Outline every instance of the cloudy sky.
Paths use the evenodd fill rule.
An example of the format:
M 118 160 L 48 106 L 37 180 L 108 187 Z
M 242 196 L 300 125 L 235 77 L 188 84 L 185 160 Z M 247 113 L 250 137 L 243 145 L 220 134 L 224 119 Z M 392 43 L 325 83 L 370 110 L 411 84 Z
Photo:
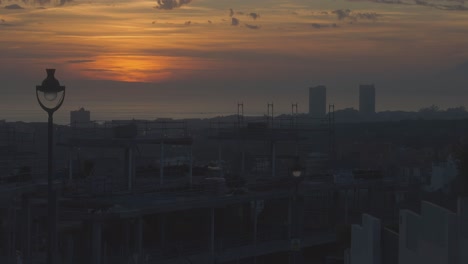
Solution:
M 307 111 L 307 87 L 322 84 L 328 86 L 328 101 L 335 104 L 336 108 L 357 107 L 359 83 L 375 83 L 377 90 L 377 110 L 414 110 L 433 104 L 446 107 L 468 104 L 468 4 L 461 0 L 158 0 L 149 1 L 141 0 L 90 0 L 0 0 L 0 119 L 38 121 L 44 116 L 34 99 L 34 89 L 45 77 L 45 68 L 57 68 L 56 77 L 68 88 L 66 101 L 58 116 L 65 123 L 68 111 L 82 106 L 91 110 L 95 119 L 120 118 L 152 118 L 171 115 L 175 117 L 197 116 L 235 113 L 237 102 L 244 102 L 246 114 L 265 113 L 267 102 L 274 102 L 277 112 L 288 112 L 292 102 L 299 102 L 299 111 Z

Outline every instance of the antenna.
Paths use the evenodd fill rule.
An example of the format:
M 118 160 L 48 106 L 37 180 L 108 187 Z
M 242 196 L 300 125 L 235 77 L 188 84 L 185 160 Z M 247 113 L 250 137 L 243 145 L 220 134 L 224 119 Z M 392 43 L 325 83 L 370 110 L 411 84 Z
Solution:
M 294 116 L 298 114 L 298 103 L 296 102 L 297 103 L 292 103 L 291 106 L 291 115 Z
M 239 103 L 238 101 L 237 106 L 237 111 L 238 125 L 242 124 L 244 119 L 244 106 L 243 102 Z
M 271 126 L 273 126 L 274 112 L 274 106 L 273 101 L 272 103 L 268 103 L 267 106 L 267 115 L 270 122 L 271 122 Z M 270 109 L 271 107 L 271 111 Z
M 292 103 L 291 106 L 291 116 L 292 126 L 295 127 L 296 125 L 296 117 L 298 113 L 298 106 L 297 101 L 296 103 Z

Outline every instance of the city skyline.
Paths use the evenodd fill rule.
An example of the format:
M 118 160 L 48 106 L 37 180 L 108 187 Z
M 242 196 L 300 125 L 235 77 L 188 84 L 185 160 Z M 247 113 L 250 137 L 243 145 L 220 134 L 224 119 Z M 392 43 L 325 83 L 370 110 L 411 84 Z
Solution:
M 33 91 L 35 86 L 42 81 L 45 68 L 57 68 L 57 78 L 69 88 L 63 110 L 58 114 L 58 118 L 67 116 L 68 111 L 84 107 L 96 113 L 115 113 L 115 109 L 132 113 L 138 118 L 140 113 L 157 117 L 157 113 L 234 113 L 236 101 L 246 102 L 246 112 L 257 113 L 266 112 L 266 102 L 274 102 L 277 112 L 289 112 L 291 102 L 299 103 L 299 112 L 307 112 L 307 87 L 323 84 L 327 86 L 329 100 L 339 109 L 358 106 L 358 86 L 362 83 L 374 83 L 379 91 L 377 110 L 414 110 L 434 104 L 443 108 L 465 105 L 468 63 L 466 24 L 468 14 L 466 5 L 449 1 L 414 2 L 408 1 L 403 4 L 387 4 L 391 1 L 258 1 L 235 1 L 193 0 L 181 5 L 168 5 L 179 1 L 113 1 L 47 3 L 42 6 L 33 2 L 7 1 L 0 2 L 0 32 L 7 37 L 0 40 L 2 63 L 0 67 L 0 109 L 7 120 L 41 120 L 42 116 L 36 104 Z
M 167 263 L 218 264 L 276 263 L 281 264 L 328 263 L 377 264 L 468 263 L 468 236 L 459 234 L 468 227 L 468 0 L 73 0 L 0 0 L 0 195 L 0 263 L 134 264 Z

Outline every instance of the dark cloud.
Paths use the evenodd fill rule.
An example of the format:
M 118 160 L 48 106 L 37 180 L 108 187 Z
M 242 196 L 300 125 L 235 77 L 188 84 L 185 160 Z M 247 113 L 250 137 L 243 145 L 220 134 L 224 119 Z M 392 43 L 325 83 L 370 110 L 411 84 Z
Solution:
M 457 11 L 467 11 L 468 9 L 468 7 L 467 6 L 459 5 L 453 5 L 455 6 L 449 5 L 443 5 L 439 6 L 436 6 L 434 7 L 442 10 L 447 10 L 451 11 L 451 10 L 455 11 L 459 10 Z
M 317 29 L 326 28 L 336 28 L 338 27 L 337 24 L 333 23 L 334 24 L 326 24 L 312 23 L 311 25 L 312 27 Z
M 464 6 L 465 1 L 463 0 L 446 0 L 430 1 L 418 0 L 414 0 L 414 4 L 416 5 L 430 7 L 442 10 L 455 10 L 464 11 L 468 10 L 468 6 Z M 404 2 L 400 2 L 400 4 L 410 4 L 412 3 Z M 458 3 L 456 4 L 451 4 L 453 3 Z
M 425 6 L 430 4 L 424 1 L 419 0 L 415 0 L 415 3 L 418 5 L 424 5 Z
M 158 7 L 157 5 L 157 7 L 158 9 L 171 10 L 175 8 L 177 8 L 187 4 L 191 3 L 192 0 L 157 0 Z
M 5 9 L 14 10 L 23 9 L 23 7 L 22 7 L 17 4 L 11 4 L 13 5 L 8 5 L 4 7 Z
M 189 26 L 190 26 L 192 22 L 190 21 L 186 21 L 184 24 L 184 25 Z
M 373 2 L 377 3 L 392 4 L 408 4 L 400 0 L 349 0 L 347 1 L 354 2 Z
M 361 19 L 373 20 L 374 21 L 378 19 L 381 15 L 374 12 L 370 12 L 372 13 L 358 13 L 354 15 L 356 18 Z
M 403 2 L 399 0 L 370 0 L 373 2 L 377 2 L 391 4 L 402 4 Z
M 29 4 L 32 5 L 46 5 L 51 3 L 51 0 L 22 0 L 23 3 L 27 5 Z
M 210 24 L 212 24 L 212 21 L 210 20 L 206 21 Z
M 250 29 L 258 29 L 261 27 L 257 25 L 245 24 L 246 27 Z
M 464 0 L 434 0 L 430 1 L 422 0 L 403 0 L 405 1 L 399 0 L 347 0 L 350 1 L 366 1 L 370 2 L 388 4 L 411 5 L 415 5 L 435 8 L 438 9 L 452 11 L 450 10 L 467 11 L 468 7 L 465 5 L 466 1 Z
M 340 9 L 332 11 L 333 14 L 336 14 L 338 19 L 341 20 L 345 19 L 349 17 L 350 17 L 351 10 L 349 9 Z
M 240 22 L 240 20 L 234 17 L 232 17 L 231 21 L 231 25 L 234 26 L 238 26 Z
M 318 29 L 322 28 L 322 25 L 317 23 L 312 23 L 311 26 Z
M 333 11 L 327 12 L 329 11 L 311 11 L 311 14 L 316 15 L 332 15 L 333 13 Z
M 229 11 L 229 15 L 230 17 L 234 17 L 234 15 L 244 15 L 247 13 L 240 11 L 234 11 L 234 9 L 230 8 Z M 254 19 L 255 20 L 260 17 L 260 14 L 259 14 L 255 12 L 251 12 L 246 15 Z
M 61 6 L 66 5 L 64 4 L 74 1 L 72 0 L 60 0 L 60 4 L 59 5 Z
M 91 62 L 95 62 L 95 60 L 86 59 L 83 59 L 79 60 L 71 60 L 67 61 L 67 63 L 74 64 L 87 63 Z
M 68 3 L 73 2 L 73 0 L 59 0 L 55 1 L 49 0 L 8 0 L 3 2 L 10 2 L 8 3 L 14 2 L 22 4 L 24 6 L 31 6 L 38 9 L 44 9 L 46 8 L 42 6 L 50 5 L 57 6 L 62 6 Z M 9 5 L 4 8 L 11 9 L 20 9 L 24 8 L 22 7 L 17 4 L 13 4 Z M 11 8 L 6 8 L 8 7 L 13 7 Z M 0 4 L 1 4 L 1 0 L 0 0 Z M 19 6 L 20 8 L 16 7 Z
M 369 20 L 376 21 L 381 15 L 374 12 L 369 12 L 363 13 L 357 12 L 353 12 L 349 9 L 339 9 L 337 10 L 331 11 L 331 12 L 327 14 L 333 14 L 337 15 L 338 20 L 344 20 L 346 19 L 354 21 L 361 20 Z
M 257 13 L 252 12 L 252 13 L 247 14 L 255 20 L 259 17 L 261 16 Z

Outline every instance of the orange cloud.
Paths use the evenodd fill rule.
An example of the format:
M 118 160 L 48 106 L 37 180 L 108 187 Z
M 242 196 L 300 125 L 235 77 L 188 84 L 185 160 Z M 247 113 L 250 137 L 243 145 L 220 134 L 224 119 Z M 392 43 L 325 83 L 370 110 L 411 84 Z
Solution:
M 170 79 L 177 79 L 180 73 L 188 72 L 197 68 L 202 67 L 203 62 L 197 61 L 187 57 L 146 56 L 136 55 L 103 55 L 81 63 L 73 63 L 67 66 L 74 71 L 79 71 L 81 75 L 88 79 L 101 80 L 109 80 L 129 82 L 161 82 Z

